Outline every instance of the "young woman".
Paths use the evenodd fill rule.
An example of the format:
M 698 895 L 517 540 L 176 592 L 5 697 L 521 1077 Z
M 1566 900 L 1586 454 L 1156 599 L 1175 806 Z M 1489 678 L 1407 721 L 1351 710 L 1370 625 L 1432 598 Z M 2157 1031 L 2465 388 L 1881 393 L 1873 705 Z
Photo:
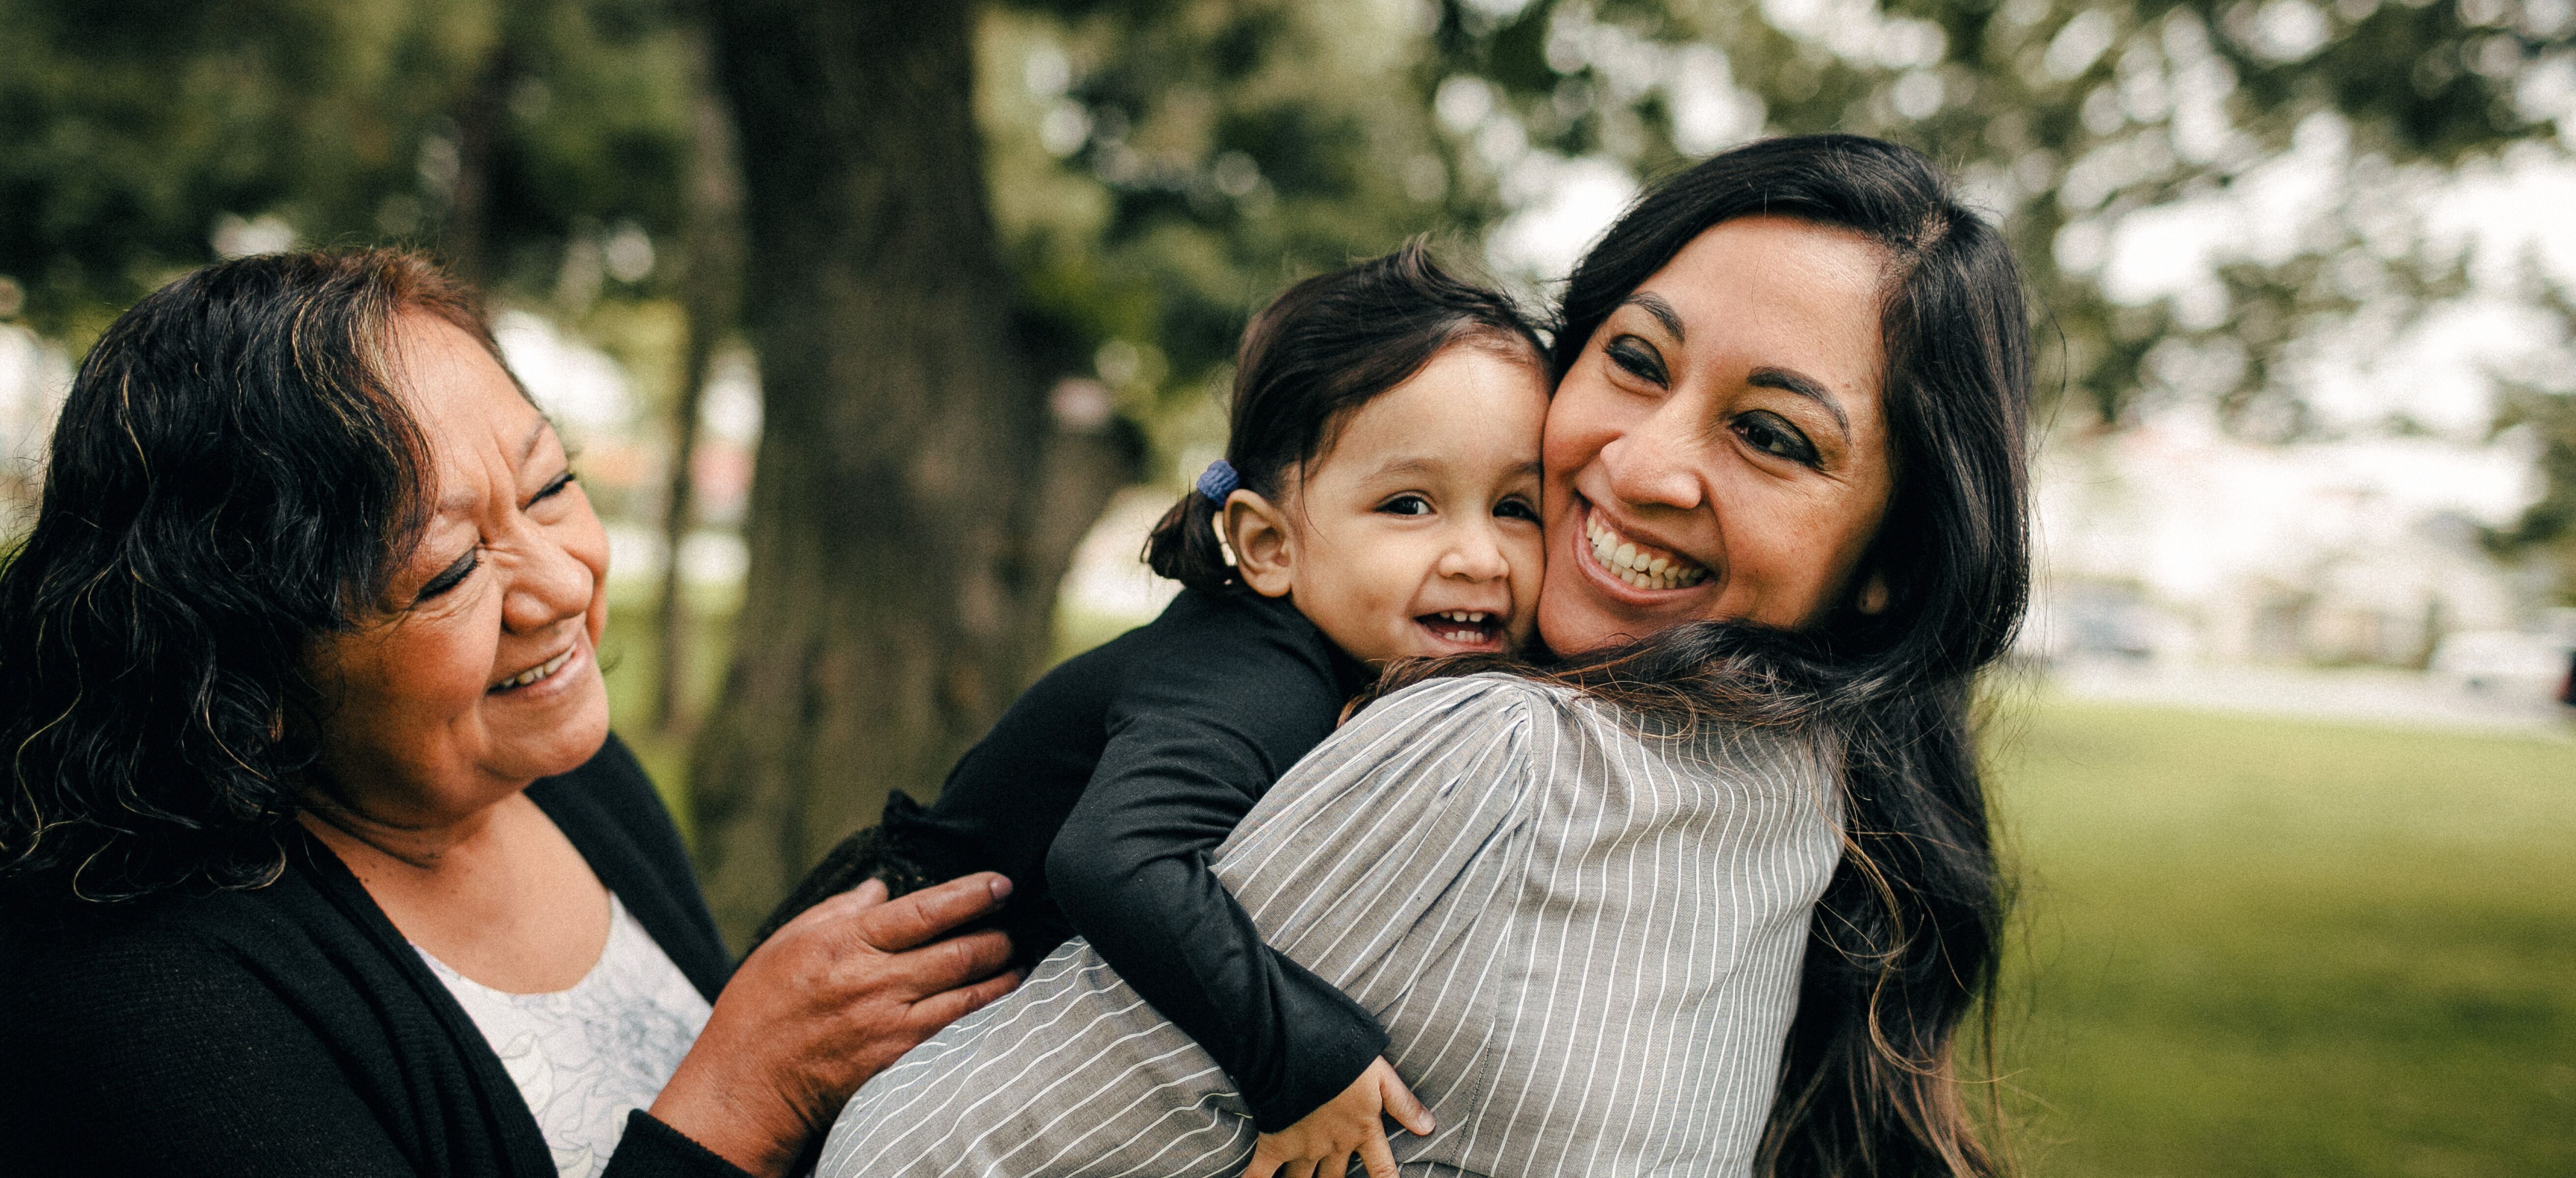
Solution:
M 1380 699 L 1290 771 L 1224 845 L 1214 865 L 1267 940 L 1369 1009 L 1389 1031 L 1388 1060 L 1435 1114 L 1436 1131 L 1364 1158 L 1371 1174 L 1743 1174 L 1973 1175 L 1992 1169 L 1964 1113 L 1952 1064 L 1956 1028 L 1989 979 L 2002 903 L 1966 713 L 1970 678 L 2007 648 L 2026 587 L 2023 434 L 2031 365 L 2021 286 L 2006 248 L 1916 152 L 1841 135 L 1769 141 L 1718 156 L 1657 187 L 1625 215 L 1573 275 L 1552 360 L 1561 380 L 1544 430 L 1546 567 L 1538 629 L 1559 662 L 1423 682 Z M 1265 1174 L 1276 1165 L 1221 1072 L 1077 940 L 1057 951 L 1014 996 L 952 1026 L 860 1091 L 827 1141 L 822 1174 Z

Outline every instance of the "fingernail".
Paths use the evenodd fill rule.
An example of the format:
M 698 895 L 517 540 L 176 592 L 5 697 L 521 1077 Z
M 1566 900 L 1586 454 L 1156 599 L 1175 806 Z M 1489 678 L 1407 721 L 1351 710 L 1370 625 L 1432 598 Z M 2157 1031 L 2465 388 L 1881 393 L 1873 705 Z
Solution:
M 1011 894 L 1014 887 L 1007 877 L 996 875 L 990 885 L 991 896 L 997 901 L 1006 900 Z

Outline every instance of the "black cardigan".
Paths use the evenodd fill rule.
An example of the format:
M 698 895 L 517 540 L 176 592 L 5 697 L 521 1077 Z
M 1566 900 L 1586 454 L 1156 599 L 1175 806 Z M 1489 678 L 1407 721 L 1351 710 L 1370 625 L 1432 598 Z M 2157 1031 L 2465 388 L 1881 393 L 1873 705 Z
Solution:
M 475 1025 L 333 852 L 297 827 L 282 878 L 263 888 L 140 902 L 73 919 L 0 924 L 0 1171 L 13 1175 L 376 1176 L 555 1178 L 555 1167 L 532 1113 Z M 676 831 L 633 755 L 614 736 L 585 766 L 526 791 L 700 992 L 712 1002 L 731 970 Z M 639 1110 L 603 1178 L 742 1178 L 740 1170 Z

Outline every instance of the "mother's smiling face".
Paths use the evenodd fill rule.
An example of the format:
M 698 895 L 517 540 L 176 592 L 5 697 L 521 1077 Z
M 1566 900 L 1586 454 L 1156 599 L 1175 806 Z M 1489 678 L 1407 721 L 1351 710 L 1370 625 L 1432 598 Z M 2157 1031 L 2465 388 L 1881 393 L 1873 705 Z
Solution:
M 1875 609 L 1886 589 L 1855 575 L 1886 513 L 1893 477 L 1883 392 L 1887 350 L 1881 337 L 1888 255 L 1861 234 L 1782 216 L 1751 216 L 1724 221 L 1695 236 L 1603 319 L 1567 369 L 1545 423 L 1544 453 L 1548 561 L 1537 619 L 1543 638 L 1562 653 L 1640 638 L 1684 620 L 1733 619 L 1786 628 L 1804 627 L 1844 604 Z

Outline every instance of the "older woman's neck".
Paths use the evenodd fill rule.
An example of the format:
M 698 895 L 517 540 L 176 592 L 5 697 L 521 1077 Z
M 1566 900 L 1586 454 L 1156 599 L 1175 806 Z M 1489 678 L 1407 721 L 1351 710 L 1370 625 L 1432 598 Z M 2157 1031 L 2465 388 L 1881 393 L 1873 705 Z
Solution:
M 307 792 L 300 823 L 356 870 L 361 859 L 433 874 L 450 865 L 460 851 L 491 835 L 495 814 L 509 804 L 533 806 L 515 792 L 500 801 L 461 812 L 445 813 L 340 797 L 318 789 Z

